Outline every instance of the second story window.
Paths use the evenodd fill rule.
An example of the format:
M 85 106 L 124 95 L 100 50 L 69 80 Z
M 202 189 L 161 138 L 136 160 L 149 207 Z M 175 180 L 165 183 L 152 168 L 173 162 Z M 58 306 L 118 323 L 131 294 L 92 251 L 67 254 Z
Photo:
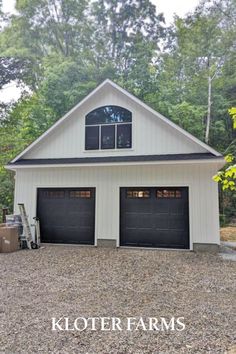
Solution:
M 128 110 L 122 107 L 112 105 L 98 108 L 87 114 L 85 120 L 85 150 L 110 149 L 115 149 L 132 148 L 132 113 Z

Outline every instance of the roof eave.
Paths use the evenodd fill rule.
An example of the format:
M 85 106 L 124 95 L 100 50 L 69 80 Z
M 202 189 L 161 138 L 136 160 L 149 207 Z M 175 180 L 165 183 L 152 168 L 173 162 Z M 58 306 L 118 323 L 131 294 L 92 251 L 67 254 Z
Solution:
M 80 163 L 73 163 L 51 164 L 33 164 L 29 165 L 19 164 L 10 164 L 5 166 L 6 169 L 10 170 L 38 168 L 58 168 L 63 167 L 61 168 L 76 167 L 99 167 L 120 166 L 124 166 L 147 165 L 179 165 L 184 164 L 182 165 L 190 164 L 188 165 L 195 164 L 216 164 L 218 169 L 222 168 L 226 162 L 224 158 L 221 155 L 219 158 L 209 159 L 202 159 L 182 160 L 178 160 L 156 161 L 144 161 L 114 162 Z

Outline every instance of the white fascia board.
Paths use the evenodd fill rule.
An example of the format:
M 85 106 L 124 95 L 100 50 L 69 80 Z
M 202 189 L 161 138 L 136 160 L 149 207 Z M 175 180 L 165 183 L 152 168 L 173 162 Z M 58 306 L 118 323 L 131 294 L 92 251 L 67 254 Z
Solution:
M 161 114 L 153 109 L 136 97 L 112 81 L 107 79 L 102 83 L 89 94 L 60 119 L 56 122 L 45 132 L 25 149 L 19 154 L 10 162 L 14 163 L 16 161 L 37 144 L 53 130 L 62 123 L 75 111 L 80 107 L 87 101 L 103 87 L 108 84 L 110 85 L 123 94 L 138 104 L 158 118 L 184 135 L 192 141 L 199 145 L 216 156 L 223 156 L 218 152 L 209 146 L 183 129 Z
M 118 162 L 98 163 L 70 164 L 46 164 L 24 165 L 6 165 L 5 168 L 9 170 L 40 168 L 65 168 L 82 167 L 80 168 L 87 167 L 106 167 L 110 166 L 114 167 L 118 166 L 149 165 L 179 165 L 184 164 L 182 165 L 190 164 L 188 165 L 195 164 L 213 164 L 217 165 L 219 169 L 225 165 L 226 161 L 222 157 L 218 157 L 220 158 L 209 160 L 205 159 L 199 160 L 172 160 L 166 161 L 145 161 L 123 162 Z

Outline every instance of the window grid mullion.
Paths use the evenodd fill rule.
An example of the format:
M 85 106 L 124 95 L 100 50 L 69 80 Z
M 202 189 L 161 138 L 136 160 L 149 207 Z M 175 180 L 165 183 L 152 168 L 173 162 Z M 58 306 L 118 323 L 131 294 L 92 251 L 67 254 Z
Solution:
M 115 124 L 115 149 L 117 149 L 117 124 Z
M 102 135 L 101 130 L 102 132 L 101 125 L 99 125 L 99 150 L 101 150 L 102 143 L 101 138 L 102 140 Z
M 111 123 L 95 124 L 86 124 L 86 127 L 89 126 L 87 127 L 92 126 L 90 127 L 95 126 L 103 126 L 112 125 L 116 125 L 120 124 L 118 125 L 132 124 L 132 122 L 111 122 Z

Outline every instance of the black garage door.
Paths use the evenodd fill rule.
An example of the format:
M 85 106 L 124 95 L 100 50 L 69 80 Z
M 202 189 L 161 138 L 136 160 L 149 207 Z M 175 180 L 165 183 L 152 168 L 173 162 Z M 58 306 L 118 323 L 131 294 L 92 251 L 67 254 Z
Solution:
M 41 242 L 60 243 L 87 244 L 94 244 L 95 212 L 95 188 L 49 188 L 38 188 L 37 215 L 40 219 L 41 237 Z
M 189 249 L 189 224 L 188 201 L 188 187 L 154 188 L 121 188 L 120 217 L 120 246 L 133 246 L 152 247 Z

